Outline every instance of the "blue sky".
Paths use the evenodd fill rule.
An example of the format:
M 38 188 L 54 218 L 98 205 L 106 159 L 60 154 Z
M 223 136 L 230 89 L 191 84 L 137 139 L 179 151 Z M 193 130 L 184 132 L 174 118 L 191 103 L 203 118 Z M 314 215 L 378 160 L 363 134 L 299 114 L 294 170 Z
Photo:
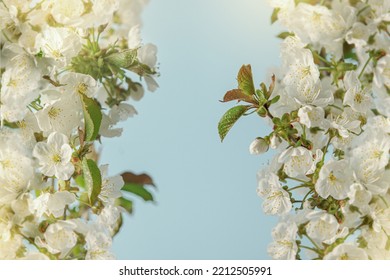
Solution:
M 266 247 L 271 240 L 271 230 L 277 219 L 263 215 L 261 208 L 262 201 L 256 194 L 256 172 L 267 163 L 271 155 L 253 156 L 248 153 L 248 146 L 254 138 L 265 134 L 268 129 L 263 121 L 254 115 L 242 119 L 233 128 L 224 143 L 220 142 L 217 130 L 218 119 L 234 104 L 223 104 L 219 102 L 226 91 L 236 87 L 236 75 L 242 64 L 251 64 L 256 85 L 265 80 L 270 67 L 279 65 L 279 42 L 275 37 L 280 31 L 279 27 L 270 25 L 271 10 L 264 1 L 250 0 L 151 0 L 143 15 L 143 38 L 145 43 L 152 42 L 158 46 L 158 55 L 161 75 L 158 79 L 160 87 L 155 93 L 147 93 L 142 100 L 134 104 L 139 114 L 124 124 L 124 132 L 121 138 L 105 140 L 102 163 L 110 163 L 110 173 L 114 174 L 126 170 L 150 173 L 158 188 L 155 192 L 156 203 L 146 203 L 135 199 L 135 213 L 125 218 L 124 226 L 114 242 L 113 249 L 119 259 L 267 259 Z

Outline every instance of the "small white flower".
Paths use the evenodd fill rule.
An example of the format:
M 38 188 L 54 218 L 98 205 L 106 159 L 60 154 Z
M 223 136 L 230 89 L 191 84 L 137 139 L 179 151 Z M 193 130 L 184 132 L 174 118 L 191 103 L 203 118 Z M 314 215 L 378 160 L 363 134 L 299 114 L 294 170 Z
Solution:
M 355 140 L 352 144 L 351 160 L 352 164 L 354 170 L 359 173 L 363 171 L 368 167 L 373 171 L 378 170 L 383 170 L 388 163 L 389 162 L 390 138 L 387 134 L 376 131 L 374 130 L 368 129 Z
M 257 191 L 258 195 L 264 199 L 263 205 L 263 209 L 266 214 L 275 215 L 282 215 L 287 213 L 291 210 L 292 206 L 289 194 L 281 187 L 278 176 L 271 172 L 268 172 L 268 170 L 263 170 L 258 173 L 258 186 Z
M 94 231 L 93 228 L 87 233 L 86 238 L 86 247 L 87 251 L 86 260 L 106 260 L 115 259 L 114 255 L 109 251 L 111 247 L 112 243 L 112 238 L 101 228 L 96 228 Z
M 103 178 L 102 183 L 101 191 L 99 195 L 99 199 L 106 203 L 109 203 L 113 201 L 113 200 L 122 196 L 121 189 L 123 187 L 124 183 L 122 176 L 118 175 L 117 176 L 107 177 L 107 173 L 108 165 L 102 165 L 104 166 L 100 166 L 101 173 Z
M 346 37 L 346 41 L 350 44 L 354 44 L 359 47 L 367 45 L 368 40 L 370 35 L 372 35 L 375 31 L 375 27 L 372 25 L 366 25 L 360 22 L 355 22 L 350 30 L 347 32 Z
M 16 254 L 18 250 L 23 244 L 23 239 L 21 235 L 15 234 L 11 239 L 5 240 L 0 239 L 0 259 L 5 260 L 9 260 L 17 258 Z
M 131 105 L 123 102 L 118 105 L 114 105 L 111 109 L 109 114 L 110 120 L 111 120 L 113 124 L 115 124 L 122 121 L 126 121 L 129 117 L 132 117 L 136 115 L 137 113 L 136 109 Z
M 390 118 L 385 117 L 385 116 L 380 115 L 378 116 L 372 117 L 367 120 L 367 125 L 366 129 L 374 129 L 374 132 L 376 129 L 379 133 L 381 131 L 385 133 L 390 133 Z
M 159 88 L 159 86 L 155 79 L 153 77 L 149 76 L 145 76 L 144 79 L 146 83 L 148 91 L 153 92 Z
M 251 143 L 249 148 L 250 154 L 255 155 L 263 154 L 264 153 L 268 151 L 269 147 L 269 143 L 264 139 L 260 137 L 258 137 Z
M 39 236 L 35 238 L 35 242 L 38 246 L 46 248 L 50 253 L 55 254 L 60 253 L 60 258 L 64 258 L 77 243 L 77 236 L 75 232 L 76 225 L 70 221 L 64 221 L 60 220 L 55 223 L 49 225 L 45 232 L 43 236 L 43 240 Z
M 290 53 L 286 62 L 284 63 L 288 70 L 286 75 L 283 80 L 284 84 L 289 87 L 293 87 L 295 90 L 299 91 L 304 88 L 308 87 L 308 85 L 315 85 L 319 79 L 319 71 L 317 66 L 314 62 L 313 57 L 310 50 L 304 49 L 295 49 L 293 61 Z
M 134 101 L 138 101 L 141 100 L 144 95 L 144 89 L 141 84 L 137 84 L 139 83 L 135 84 L 133 90 L 131 92 L 130 98 L 134 100 Z M 158 85 L 156 81 L 155 85 L 154 90 L 158 88 Z M 153 90 L 150 90 L 149 88 L 149 90 L 153 92 Z
M 140 47 L 141 45 L 140 26 L 141 25 L 135 25 L 129 30 L 128 37 L 128 48 L 131 49 L 136 49 Z
M 80 18 L 84 11 L 84 4 L 82 0 L 55 0 L 53 4 L 52 11 L 51 11 L 54 18 L 58 23 L 67 24 L 73 24 L 81 20 L 80 19 Z
M 322 242 L 329 243 L 334 240 L 339 229 L 339 224 L 336 218 L 332 215 L 322 211 L 320 212 L 313 212 L 308 215 L 309 222 L 306 226 L 306 231 L 308 235 L 317 245 L 321 245 Z
M 108 204 L 103 209 L 98 217 L 97 222 L 100 226 L 104 227 L 108 232 L 109 234 L 113 235 L 118 225 L 118 222 L 121 216 L 120 217 L 121 212 L 119 208 L 115 206 Z
M 49 176 L 55 176 L 61 180 L 66 180 L 70 178 L 74 171 L 74 165 L 70 162 L 72 155 L 72 149 L 68 143 L 68 138 L 64 135 L 58 132 L 54 132 L 49 135 L 46 143 L 42 142 L 37 143 L 33 151 L 33 156 L 39 160 L 40 170 L 44 175 Z
M 351 185 L 350 190 L 348 193 L 348 197 L 350 198 L 349 203 L 359 208 L 359 212 L 368 214 L 367 213 L 369 210 L 369 202 L 371 201 L 372 197 L 372 193 L 365 188 L 360 184 L 359 183 L 355 183 Z
M 329 121 L 330 127 L 331 127 L 337 130 L 339 136 L 343 138 L 349 138 L 350 136 L 350 132 L 354 132 L 360 127 L 361 121 L 356 119 L 352 119 L 351 112 L 349 112 L 346 107 L 342 114 L 338 115 L 332 115 L 332 113 L 329 117 Z
M 141 63 L 145 64 L 151 68 L 154 68 L 156 64 L 157 60 L 157 46 L 156 46 L 153 44 L 145 44 L 145 45 L 139 48 L 137 54 L 138 58 Z
M 284 171 L 289 177 L 302 179 L 305 180 L 307 179 L 306 175 L 312 174 L 315 170 L 317 162 L 321 160 L 323 154 L 321 150 L 317 150 L 314 156 L 311 151 L 303 147 L 293 148 L 295 147 L 291 147 L 286 150 L 280 155 L 278 160 L 280 163 L 284 163 Z
M 368 260 L 368 256 L 366 252 L 362 249 L 357 247 L 356 245 L 349 243 L 343 243 L 334 248 L 331 252 L 326 255 L 325 254 L 324 260 Z
M 390 258 L 390 249 L 389 251 L 387 247 L 388 241 L 388 235 L 383 229 L 378 232 L 368 229 L 363 229 L 362 232 L 362 236 L 364 240 L 368 240 L 369 241 L 366 248 L 364 248 L 366 251 L 370 259 L 375 260 L 389 260 Z
M 329 195 L 337 199 L 343 199 L 347 198 L 350 187 L 353 181 L 352 172 L 350 168 L 347 160 L 342 160 L 338 161 L 330 160 L 322 167 L 317 181 L 315 187 L 316 192 L 322 197 L 326 199 Z
M 93 5 L 92 8 L 96 24 L 100 24 L 99 25 L 107 23 L 111 21 L 113 16 L 114 12 L 118 10 L 120 1 L 118 0 L 92 0 Z
M 282 142 L 279 136 L 278 136 L 274 134 L 273 134 L 270 139 L 270 147 L 273 149 L 277 149 Z
M 113 121 L 112 121 L 110 117 L 108 116 L 103 112 L 102 115 L 102 119 L 99 131 L 99 135 L 110 138 L 114 137 L 118 137 L 121 136 L 123 129 L 124 128 L 116 128 L 112 127 L 117 123 Z
M 370 88 L 366 86 L 366 87 L 362 88 L 361 84 L 355 71 L 347 71 L 344 78 L 344 83 L 347 91 L 346 91 L 344 99 L 344 105 L 348 105 L 355 111 L 364 113 L 371 108 Z
M 81 49 L 81 39 L 73 32 L 69 29 L 65 28 L 60 28 L 46 27 L 42 32 L 37 35 L 35 47 L 37 49 L 41 49 L 43 52 L 45 57 L 51 58 L 61 66 L 65 66 L 72 58 L 78 54 Z
M 300 37 L 305 44 L 311 43 L 316 47 L 324 46 L 325 48 L 338 56 L 342 53 L 342 40 L 340 40 L 343 36 L 348 26 L 344 19 L 339 13 L 340 11 L 328 9 L 328 8 L 322 5 L 312 5 L 304 3 L 299 3 L 292 13 L 288 28 L 299 37 Z
M 70 136 L 73 130 L 74 130 L 80 125 L 82 118 L 82 110 L 80 98 L 75 98 L 71 96 L 64 96 L 48 104 L 41 110 L 35 113 L 39 126 L 41 130 L 47 133 L 54 132 L 59 132 L 64 134 Z
M 36 217 L 42 217 L 45 212 L 48 216 L 52 215 L 57 218 L 63 216 L 66 205 L 71 204 L 76 201 L 75 195 L 67 191 L 60 191 L 53 194 L 47 193 L 41 195 L 37 198 L 31 203 L 31 210 L 36 212 Z
M 300 117 L 299 122 L 303 124 L 309 128 L 314 127 L 319 127 L 323 129 L 325 129 L 327 125 L 327 124 L 324 118 L 325 117 L 325 113 L 323 107 L 304 106 L 299 109 L 298 113 L 299 119 Z
M 18 146 L 17 136 L 15 137 L 13 143 L 9 142 L 4 145 L 0 145 L 1 149 L 0 150 L 0 204 L 5 203 L 9 203 L 28 189 L 31 185 L 35 178 L 34 173 L 34 162 L 30 158 L 30 156 L 24 153 Z
M 66 93 L 70 95 L 74 98 L 80 98 L 79 95 L 84 95 L 91 98 L 94 97 L 98 89 L 98 85 L 95 79 L 89 75 L 78 73 L 69 72 L 60 78 L 60 83 L 66 85 L 62 88 Z
M 275 227 L 272 232 L 273 241 L 268 247 L 268 254 L 274 259 L 283 259 L 292 260 L 296 259 L 296 256 L 298 249 L 296 242 L 298 228 L 296 224 L 291 222 L 285 223 L 287 222 L 282 222 Z

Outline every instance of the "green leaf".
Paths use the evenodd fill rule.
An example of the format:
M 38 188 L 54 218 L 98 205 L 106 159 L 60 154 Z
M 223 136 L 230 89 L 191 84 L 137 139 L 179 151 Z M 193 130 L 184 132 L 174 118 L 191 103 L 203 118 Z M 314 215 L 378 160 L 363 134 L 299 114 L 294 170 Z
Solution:
M 294 33 L 290 32 L 282 32 L 280 33 L 275 37 L 285 40 L 283 39 L 285 39 L 290 36 L 294 36 Z
M 96 139 L 98 135 L 101 123 L 102 117 L 102 115 L 100 107 L 96 101 L 95 100 L 84 95 L 82 95 L 83 107 L 84 118 L 85 126 L 85 140 L 88 141 L 92 141 Z
M 82 167 L 85 184 L 88 193 L 88 197 L 91 205 L 94 205 L 101 191 L 102 179 L 100 170 L 95 162 L 91 159 L 84 158 L 82 162 Z
M 267 116 L 267 109 L 263 106 L 261 107 L 257 110 L 257 114 L 261 117 L 263 117 L 263 118 Z
M 247 111 L 249 107 L 244 105 L 240 105 L 232 108 L 227 111 L 222 117 L 218 125 L 218 130 L 221 141 L 222 142 L 229 131 L 238 119 Z
M 271 83 L 268 90 L 268 97 L 267 99 L 271 96 L 275 88 L 275 82 L 276 78 L 274 74 L 273 74 L 271 78 Z
M 125 184 L 122 188 L 123 191 L 129 192 L 134 194 L 142 198 L 146 201 L 154 201 L 153 196 L 142 184 L 132 183 L 125 183 Z
M 121 207 L 124 208 L 130 215 L 133 211 L 133 202 L 123 197 L 121 197 L 117 199 L 115 203 L 116 205 Z
M 271 16 L 271 24 L 272 24 L 278 20 L 278 14 L 280 10 L 280 8 L 275 8 L 273 11 L 272 15 Z
M 256 104 L 257 104 L 257 102 L 253 96 L 250 96 L 246 94 L 240 89 L 235 89 L 228 91 L 225 95 L 222 101 L 220 102 L 228 102 L 234 100 L 244 101 L 249 103 Z
M 259 106 L 263 106 L 267 101 L 267 99 L 265 95 L 265 92 L 262 90 L 258 89 L 257 91 L 256 89 L 256 95 L 259 101 L 258 104 Z
M 245 94 L 250 95 L 250 96 L 255 94 L 255 89 L 252 74 L 251 65 L 243 65 L 240 69 L 237 78 L 238 82 L 238 86 Z
M 104 58 L 104 60 L 108 63 L 120 68 L 128 68 L 132 66 L 136 61 L 137 55 L 137 50 L 135 49 L 130 50 L 129 48 L 129 50 L 125 50 L 120 52 L 114 53 Z
M 271 101 L 270 99 L 270 104 L 274 104 L 278 102 L 280 98 L 280 95 L 275 96 Z
M 84 188 L 85 188 L 85 183 L 84 176 L 80 175 L 76 177 L 75 180 L 76 184 L 81 187 Z

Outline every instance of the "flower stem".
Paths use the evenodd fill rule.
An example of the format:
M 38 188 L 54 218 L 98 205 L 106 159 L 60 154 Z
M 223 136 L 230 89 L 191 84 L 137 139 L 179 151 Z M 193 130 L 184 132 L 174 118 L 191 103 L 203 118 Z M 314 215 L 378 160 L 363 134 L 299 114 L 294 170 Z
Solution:
M 358 77 L 359 81 L 364 72 L 369 62 L 370 62 L 372 58 L 371 54 L 368 60 L 367 60 L 360 73 Z
M 313 192 L 315 191 L 312 189 L 304 196 L 303 200 L 302 198 L 302 203 L 300 209 L 303 209 L 303 205 L 309 195 Z
M 319 70 L 322 71 L 331 71 L 334 69 L 331 67 L 319 67 Z
M 307 186 L 305 185 L 301 185 L 287 189 L 287 191 L 290 191 L 301 188 L 307 188 Z
M 310 242 L 314 245 L 316 249 L 319 254 L 322 252 L 321 248 L 317 247 L 319 246 L 313 241 L 315 240 L 312 240 L 306 233 L 305 235 Z
M 318 250 L 304 245 L 299 245 L 299 247 L 309 250 L 310 250 L 320 255 L 320 251 L 319 253 Z

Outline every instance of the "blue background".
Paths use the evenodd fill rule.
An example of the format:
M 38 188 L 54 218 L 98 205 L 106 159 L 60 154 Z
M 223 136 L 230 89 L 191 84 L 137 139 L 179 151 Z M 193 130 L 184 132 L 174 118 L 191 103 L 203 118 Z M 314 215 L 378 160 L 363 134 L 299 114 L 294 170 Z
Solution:
M 226 91 L 237 87 L 236 76 L 241 64 L 251 64 L 256 86 L 267 78 L 268 68 L 279 65 L 279 41 L 275 36 L 282 30 L 270 24 L 271 9 L 265 1 L 251 0 L 152 0 L 144 10 L 142 35 L 144 43 L 152 42 L 158 46 L 158 58 L 161 75 L 158 79 L 160 87 L 155 93 L 146 93 L 142 100 L 134 104 L 139 114 L 125 123 L 122 138 L 104 140 L 103 157 L 101 163 L 110 163 L 110 173 L 115 174 L 127 169 L 138 173 L 145 172 L 152 176 L 158 187 L 154 193 L 157 203 L 147 203 L 135 198 L 135 214 L 125 217 L 124 226 L 112 245 L 118 259 L 267 259 L 266 247 L 271 240 L 271 231 L 277 220 L 262 213 L 261 200 L 256 193 L 256 172 L 267 163 L 271 155 L 254 156 L 249 154 L 248 146 L 255 137 L 264 135 L 269 129 L 261 119 L 255 115 L 240 119 L 221 145 L 216 127 L 225 110 L 235 105 L 219 103 Z

